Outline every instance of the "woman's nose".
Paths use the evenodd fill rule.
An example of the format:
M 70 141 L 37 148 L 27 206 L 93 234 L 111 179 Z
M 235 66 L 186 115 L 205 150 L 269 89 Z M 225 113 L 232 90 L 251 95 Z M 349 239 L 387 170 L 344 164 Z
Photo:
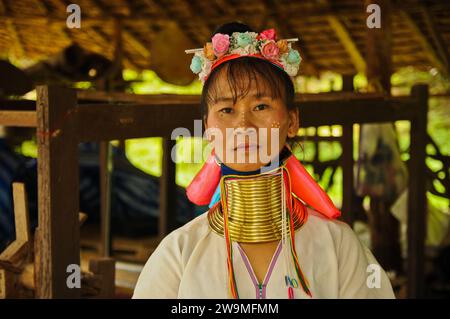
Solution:
M 245 111 L 241 111 L 239 114 L 238 119 L 238 123 L 237 127 L 245 129 L 250 128 L 255 128 L 255 126 L 252 119 L 251 112 Z

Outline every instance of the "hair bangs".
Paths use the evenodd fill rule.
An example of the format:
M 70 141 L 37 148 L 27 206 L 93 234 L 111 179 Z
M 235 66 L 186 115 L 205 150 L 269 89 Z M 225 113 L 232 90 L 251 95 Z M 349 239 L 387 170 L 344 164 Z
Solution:
M 215 103 L 223 90 L 218 84 L 218 77 L 225 76 L 232 95 L 232 99 L 234 104 L 240 99 L 246 96 L 254 85 L 256 87 L 257 95 L 267 95 L 274 99 L 282 98 L 289 104 L 289 94 L 286 87 L 293 84 L 285 72 L 269 62 L 258 58 L 248 57 L 243 57 L 226 62 L 219 66 L 211 72 L 203 90 L 203 103 L 202 107 L 204 116 L 208 113 L 208 105 Z

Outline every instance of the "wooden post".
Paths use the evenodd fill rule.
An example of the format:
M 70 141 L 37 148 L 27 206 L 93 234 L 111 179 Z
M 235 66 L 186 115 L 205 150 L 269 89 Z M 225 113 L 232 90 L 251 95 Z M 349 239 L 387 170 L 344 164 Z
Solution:
M 171 157 L 171 151 L 177 142 L 168 137 L 163 137 L 162 141 L 163 145 L 162 174 L 160 180 L 160 207 L 159 230 L 159 235 L 161 239 L 167 235 L 168 233 L 176 228 L 176 166 Z
M 342 162 L 343 184 L 342 212 L 344 221 L 352 227 L 355 220 L 354 212 L 352 207 L 354 190 L 354 170 L 353 147 L 353 123 L 352 123 L 342 125 Z M 343 75 L 343 91 L 349 92 L 353 92 L 354 88 L 353 83 L 353 75 Z
M 31 249 L 30 248 L 31 242 L 30 237 L 29 215 L 27 197 L 24 183 L 13 182 L 12 186 L 13 188 L 14 210 L 14 214 L 16 238 L 0 255 L 0 267 L 13 272 L 21 272 L 29 259 Z
M 0 255 L 0 299 L 11 298 L 19 298 L 26 297 L 22 294 L 23 290 L 19 284 L 19 277 L 24 270 L 29 260 L 31 250 L 30 247 L 30 237 L 29 216 L 28 205 L 25 186 L 23 183 L 15 182 L 12 184 L 13 190 L 15 227 L 16 235 L 15 241 L 8 246 Z
M 114 91 L 120 89 L 120 86 L 123 85 L 123 74 L 122 76 L 123 68 L 123 59 L 124 55 L 123 44 L 123 24 L 119 17 L 115 17 L 113 21 L 113 30 L 114 28 L 113 39 L 114 53 L 113 62 L 112 66 L 108 73 L 106 81 L 106 91 Z
M 109 141 L 101 141 L 99 144 L 100 149 L 99 156 L 100 181 L 101 230 L 101 252 L 102 256 L 107 257 L 111 256 L 113 252 L 112 244 L 111 221 L 111 188 L 112 190 L 111 178 L 114 161 L 112 151 L 112 146 Z M 115 17 L 114 22 L 114 39 L 113 37 L 114 53 L 113 66 L 111 72 L 106 80 L 107 91 L 114 91 L 118 81 L 122 80 L 123 41 L 122 34 L 123 26 L 121 20 Z
M 0 269 L 0 299 L 6 299 L 15 298 L 19 297 L 17 291 L 16 287 L 17 279 L 17 274 L 14 273 L 5 269 Z
M 367 28 L 366 47 L 366 56 L 367 64 L 366 73 L 368 84 L 368 91 L 383 93 L 388 96 L 390 95 L 391 87 L 390 81 L 392 73 L 392 24 L 391 16 L 392 8 L 391 1 L 387 0 L 366 0 L 365 5 L 376 4 L 380 7 L 381 21 L 380 28 Z M 400 248 L 399 235 L 400 224 L 390 211 L 392 205 L 392 201 L 382 197 L 371 196 L 370 201 L 369 223 L 371 234 L 372 251 L 379 262 L 386 270 L 394 270 L 398 272 L 402 272 L 401 252 Z M 360 133 L 361 143 L 365 143 L 361 128 Z
M 411 96 L 417 101 L 417 114 L 411 122 L 410 137 L 409 183 L 408 206 L 408 226 L 407 230 L 408 242 L 408 260 L 407 265 L 408 283 L 407 290 L 409 298 L 419 298 L 424 297 L 425 289 L 425 280 L 424 276 L 425 260 L 425 248 L 426 228 L 427 222 L 426 215 L 426 165 L 425 161 L 426 155 L 427 127 L 428 101 L 428 87 L 425 85 L 417 85 L 412 88 Z
M 366 73 L 369 91 L 376 92 L 383 92 L 390 94 L 391 85 L 390 80 L 392 72 L 392 62 L 391 58 L 392 54 L 392 41 L 391 18 L 391 5 L 390 0 L 365 0 L 366 7 L 371 4 L 379 4 L 381 11 L 381 28 L 366 28 L 366 47 Z
M 76 133 L 77 124 L 76 113 L 76 94 L 74 90 L 52 86 L 37 86 L 37 110 L 38 124 L 37 128 L 38 158 L 38 227 L 35 238 L 35 264 L 36 298 L 80 298 L 80 290 L 75 288 L 71 289 L 67 287 L 66 280 L 69 275 L 66 271 L 68 266 L 72 264 L 80 265 L 79 239 L 80 235 L 78 215 L 79 211 L 79 178 L 78 155 L 78 143 Z
M 111 256 L 112 250 L 111 218 L 111 176 L 113 168 L 113 162 L 112 147 L 109 141 L 101 141 L 99 144 L 99 159 L 100 181 L 100 193 L 101 231 L 101 252 L 102 256 L 107 257 Z
M 110 258 L 103 258 L 101 259 L 90 260 L 89 265 L 89 269 L 93 274 L 101 277 L 100 280 L 99 294 L 95 298 L 103 298 L 101 299 L 110 298 L 114 298 L 115 294 L 115 260 Z

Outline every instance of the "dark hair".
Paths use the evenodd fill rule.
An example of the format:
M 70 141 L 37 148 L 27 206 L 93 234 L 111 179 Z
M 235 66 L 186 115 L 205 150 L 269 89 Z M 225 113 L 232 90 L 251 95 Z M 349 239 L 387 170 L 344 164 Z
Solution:
M 249 92 L 252 81 L 255 81 L 257 88 L 257 93 L 260 94 L 260 83 L 255 79 L 260 78 L 269 89 L 271 98 L 283 98 L 286 106 L 289 111 L 295 109 L 294 101 L 295 91 L 292 80 L 286 72 L 277 66 L 268 61 L 262 59 L 251 57 L 242 57 L 238 59 L 234 59 L 221 64 L 213 70 L 204 84 L 201 99 L 201 106 L 202 116 L 205 120 L 208 114 L 208 106 L 209 102 L 213 102 L 217 96 L 215 84 L 218 75 L 222 69 L 226 68 L 228 82 L 232 92 L 233 103 L 244 96 Z M 239 22 L 231 22 L 219 26 L 213 33 L 211 37 L 218 33 L 227 34 L 231 36 L 233 32 L 255 32 L 249 26 Z M 246 77 L 251 79 L 244 88 Z

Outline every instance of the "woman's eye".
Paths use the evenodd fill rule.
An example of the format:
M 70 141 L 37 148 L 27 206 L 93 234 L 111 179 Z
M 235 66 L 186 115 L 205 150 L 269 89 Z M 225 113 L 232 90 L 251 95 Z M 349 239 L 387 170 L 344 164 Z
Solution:
M 256 110 L 263 110 L 268 108 L 269 106 L 266 104 L 260 104 L 256 106 L 255 109 Z
M 224 113 L 228 114 L 232 112 L 232 108 L 230 107 L 226 107 L 219 110 L 220 113 Z

